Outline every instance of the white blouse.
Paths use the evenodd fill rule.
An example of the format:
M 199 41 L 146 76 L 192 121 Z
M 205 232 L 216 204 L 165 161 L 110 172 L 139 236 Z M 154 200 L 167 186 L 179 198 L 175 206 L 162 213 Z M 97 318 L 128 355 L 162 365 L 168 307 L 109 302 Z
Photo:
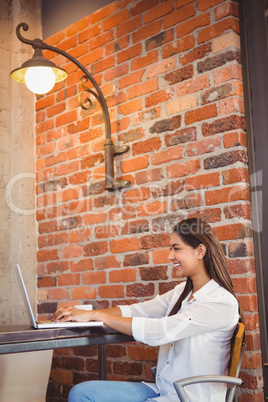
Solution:
M 230 354 L 230 341 L 239 319 L 238 303 L 235 297 L 212 279 L 204 286 L 194 294 L 190 301 L 191 292 L 183 302 L 180 311 L 176 314 L 169 317 L 169 313 L 184 289 L 185 282 L 178 285 L 172 290 L 149 301 L 133 304 L 129 306 L 119 306 L 123 317 L 133 317 L 132 324 L 132 332 L 135 340 L 153 346 L 160 346 L 157 366 L 156 383 L 146 383 L 160 396 L 152 399 L 161 402 L 178 402 L 178 397 L 173 385 L 174 381 L 184 378 L 197 375 L 227 375 L 227 366 Z M 226 385 L 214 383 L 189 385 L 185 389 L 191 402 L 225 402 Z

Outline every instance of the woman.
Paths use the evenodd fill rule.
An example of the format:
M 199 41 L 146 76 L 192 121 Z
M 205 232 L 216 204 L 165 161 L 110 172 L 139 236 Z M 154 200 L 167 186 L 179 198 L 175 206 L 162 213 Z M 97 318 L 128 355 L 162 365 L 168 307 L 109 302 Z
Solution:
M 69 395 L 69 402 L 81 402 L 85 401 L 104 402 L 141 402 L 149 400 L 164 402 L 179 401 L 173 386 L 174 381 L 190 376 L 207 374 L 222 375 L 226 374 L 230 351 L 230 342 L 239 318 L 239 309 L 237 300 L 234 295 L 225 257 L 214 231 L 210 225 L 199 219 L 193 218 L 182 221 L 176 225 L 170 239 L 170 253 L 169 258 L 173 264 L 177 278 L 187 278 L 186 282 L 181 283 L 172 290 L 162 295 L 157 295 L 153 300 L 134 304 L 130 306 L 120 306 L 108 309 L 89 311 L 84 311 L 69 307 L 62 309 L 58 309 L 54 315 L 54 320 L 67 321 L 89 321 L 94 320 L 103 321 L 105 325 L 126 334 L 131 335 L 138 341 L 153 346 L 160 346 L 155 384 L 135 383 L 108 381 L 90 381 L 79 384 L 72 388 Z M 226 386 L 221 384 L 213 383 L 191 385 L 185 389 L 191 402 L 203 401 L 220 402 L 225 401 Z

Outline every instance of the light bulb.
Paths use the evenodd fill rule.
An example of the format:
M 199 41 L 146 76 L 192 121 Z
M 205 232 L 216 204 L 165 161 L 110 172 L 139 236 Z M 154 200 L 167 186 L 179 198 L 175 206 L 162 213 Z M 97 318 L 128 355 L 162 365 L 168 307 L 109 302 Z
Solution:
M 50 67 L 45 67 L 39 66 L 41 67 L 29 67 L 26 72 L 25 75 L 25 83 L 28 88 L 34 93 L 39 94 L 44 94 L 48 92 L 52 89 L 55 84 L 55 75 L 53 71 Z

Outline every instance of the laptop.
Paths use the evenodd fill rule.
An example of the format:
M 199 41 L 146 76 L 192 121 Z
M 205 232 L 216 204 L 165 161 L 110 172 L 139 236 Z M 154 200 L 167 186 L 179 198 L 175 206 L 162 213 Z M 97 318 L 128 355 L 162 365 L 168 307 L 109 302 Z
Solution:
M 102 326 L 103 322 L 99 321 L 83 322 L 55 322 L 51 321 L 39 322 L 35 320 L 33 312 L 25 285 L 22 275 L 21 270 L 19 265 L 17 263 L 16 267 L 16 271 L 22 292 L 24 302 L 29 319 L 31 324 L 35 329 L 58 328 L 66 328 L 89 327 L 93 327 Z

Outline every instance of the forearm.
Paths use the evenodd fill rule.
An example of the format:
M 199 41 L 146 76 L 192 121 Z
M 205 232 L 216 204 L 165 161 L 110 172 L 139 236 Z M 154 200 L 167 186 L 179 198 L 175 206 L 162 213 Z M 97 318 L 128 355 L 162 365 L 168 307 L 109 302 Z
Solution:
M 93 313 L 94 313 L 94 320 L 99 321 L 103 321 L 104 324 L 113 329 L 128 335 L 132 335 L 132 318 L 127 317 L 123 317 L 122 318 L 120 309 L 116 307 L 120 312 L 119 314 L 117 310 L 115 310 L 111 312 L 112 309 L 95 310 Z

